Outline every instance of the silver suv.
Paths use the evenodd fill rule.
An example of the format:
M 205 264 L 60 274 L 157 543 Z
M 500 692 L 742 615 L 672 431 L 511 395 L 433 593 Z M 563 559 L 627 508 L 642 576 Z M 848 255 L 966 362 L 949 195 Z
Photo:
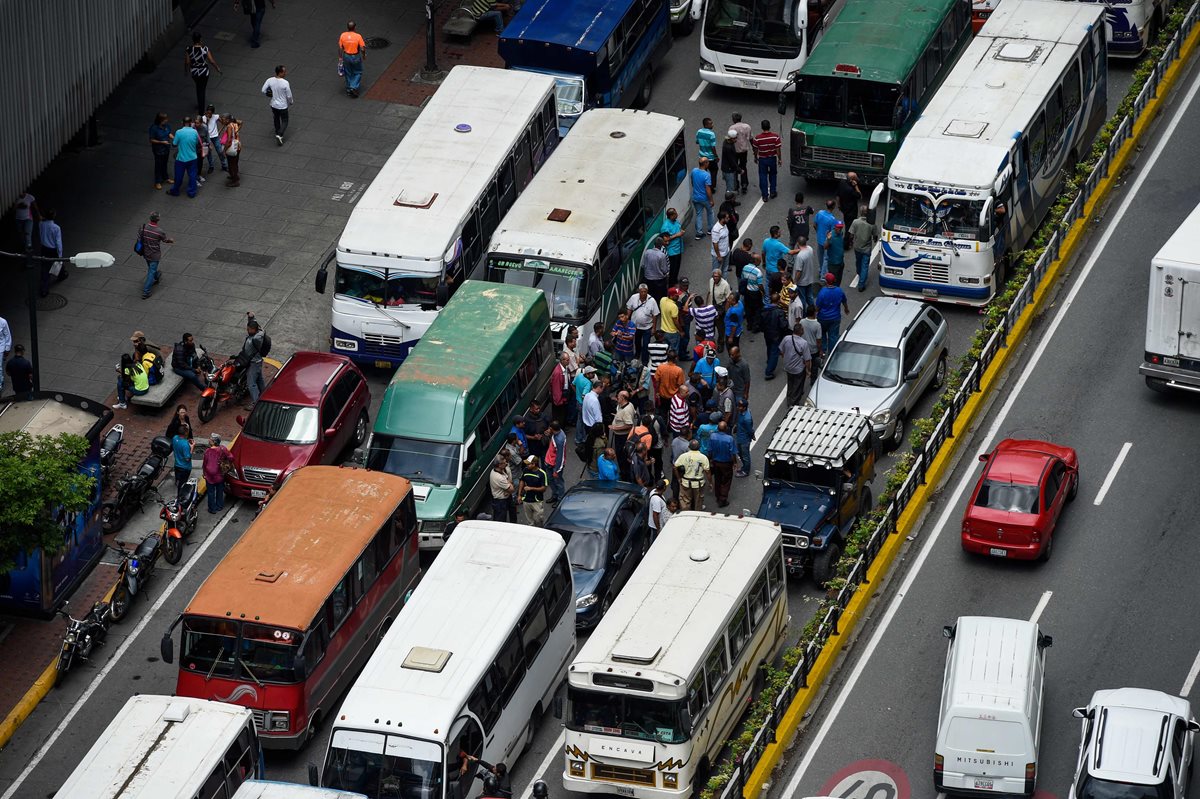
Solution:
M 1189 701 L 1155 690 L 1133 688 L 1095 691 L 1088 707 L 1074 709 L 1074 715 L 1082 720 L 1082 736 L 1076 773 L 1068 799 L 1185 799 L 1192 768 L 1194 735 L 1200 728 L 1192 716 Z
M 809 406 L 825 409 L 860 412 L 870 417 L 876 435 L 891 449 L 901 446 L 905 438 L 906 422 L 918 400 L 927 388 L 942 388 L 947 374 L 947 321 L 936 308 L 918 300 L 886 297 L 877 297 L 870 300 L 857 314 L 844 335 L 829 355 L 805 402 Z

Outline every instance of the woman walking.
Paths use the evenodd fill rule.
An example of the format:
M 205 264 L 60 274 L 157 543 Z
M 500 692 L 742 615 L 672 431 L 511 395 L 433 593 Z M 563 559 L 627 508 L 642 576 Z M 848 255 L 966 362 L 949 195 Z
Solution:
M 226 161 L 228 169 L 227 185 L 231 187 L 238 187 L 240 183 L 238 167 L 241 153 L 241 146 L 240 133 L 241 123 L 230 115 L 227 115 L 227 122 L 220 138 L 225 150 Z
M 161 190 L 163 182 L 174 183 L 172 179 L 168 177 L 167 169 L 173 135 L 168 124 L 168 116 L 161 112 L 156 115 L 155 119 L 148 132 L 154 160 L 154 189 Z
M 203 116 L 206 106 L 206 88 L 210 73 L 210 66 L 220 73 L 221 69 L 214 60 L 210 50 L 202 42 L 202 35 L 198 32 L 193 32 L 193 44 L 185 50 L 185 68 L 191 76 L 196 88 L 197 114 Z

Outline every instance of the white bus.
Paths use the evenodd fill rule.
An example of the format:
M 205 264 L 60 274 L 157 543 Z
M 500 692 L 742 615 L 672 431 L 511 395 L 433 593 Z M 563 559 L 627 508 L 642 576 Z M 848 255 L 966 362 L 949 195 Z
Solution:
M 564 676 L 575 646 L 574 608 L 571 575 L 562 536 L 548 530 L 498 522 L 465 521 L 457 526 L 344 700 L 334 724 L 319 783 L 323 786 L 358 792 L 372 798 L 418 795 L 422 799 L 465 799 L 473 795 L 474 769 L 466 768 L 460 753 L 511 766 L 531 740 L 542 714 Z
M 571 324 L 587 334 L 595 322 L 611 323 L 641 282 L 640 263 L 642 252 L 661 229 L 667 207 L 675 207 L 685 231 L 691 216 L 690 189 L 686 160 L 683 119 L 644 111 L 598 108 L 584 112 L 559 147 L 510 210 L 487 246 L 487 280 L 542 288 L 550 302 L 552 325 L 557 340 Z
M 784 92 L 793 85 L 794 75 L 804 64 L 823 32 L 841 9 L 844 0 L 695 0 L 702 13 L 699 74 L 702 80 L 719 85 Z
M 54 796 L 60 799 L 228 799 L 246 780 L 264 775 L 262 755 L 250 708 L 206 700 L 141 694 L 129 699 Z
M 764 520 L 685 511 L 672 517 L 572 663 L 568 675 L 565 745 L 564 788 L 585 793 L 615 793 L 640 799 L 675 799 L 693 794 L 693 783 L 703 784 L 711 765 L 742 715 L 759 665 L 771 660 L 783 642 L 789 620 L 780 526 Z
M 231 799 L 365 799 L 364 795 L 341 790 L 270 781 L 251 780 L 243 783 Z
M 455 66 L 355 206 L 337 245 L 330 346 L 332 350 L 365 365 L 392 369 L 404 359 L 457 287 L 477 269 L 491 233 L 559 142 L 554 80 L 547 75 L 471 66 Z M 324 277 L 318 276 L 317 291 L 324 291 Z
M 1003 0 L 952 70 L 902 144 L 885 182 L 878 184 L 871 198 L 872 208 L 887 194 L 879 261 L 881 290 L 887 295 L 925 298 L 973 306 L 985 305 L 1003 285 L 1006 257 L 1024 248 L 1056 198 L 1065 175 L 1088 150 L 1106 115 L 1106 69 L 1101 6 L 1054 0 Z

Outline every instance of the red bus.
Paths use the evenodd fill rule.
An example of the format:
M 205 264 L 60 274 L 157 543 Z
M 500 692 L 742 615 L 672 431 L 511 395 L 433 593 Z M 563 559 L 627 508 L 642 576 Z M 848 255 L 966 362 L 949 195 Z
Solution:
M 388 473 L 330 466 L 306 466 L 291 474 L 256 519 L 209 576 L 161 642 L 163 660 L 173 662 L 172 630 L 182 624 L 177 694 L 250 707 L 264 747 L 297 749 L 305 743 L 367 660 L 420 576 L 416 514 L 410 481 Z

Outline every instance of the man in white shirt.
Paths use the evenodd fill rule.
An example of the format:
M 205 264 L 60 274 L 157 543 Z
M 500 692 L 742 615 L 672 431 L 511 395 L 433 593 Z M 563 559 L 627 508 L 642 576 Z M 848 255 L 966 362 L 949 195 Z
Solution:
M 712 250 L 712 267 L 714 271 L 719 270 L 723 272 L 727 267 L 730 250 L 729 230 L 727 224 L 729 215 L 725 212 L 721 212 L 718 216 L 718 220 L 711 230 Z
M 266 80 L 262 88 L 262 93 L 270 98 L 270 107 L 272 111 L 275 135 L 278 145 L 282 146 L 284 142 L 283 135 L 288 127 L 289 115 L 289 109 L 294 101 L 289 82 L 286 79 L 287 70 L 285 66 L 280 65 L 275 68 L 275 76 Z
M 658 328 L 658 322 L 660 315 L 660 310 L 655 298 L 650 295 L 647 284 L 643 283 L 638 285 L 638 293 L 632 296 L 625 305 L 630 314 L 630 322 L 636 327 L 635 350 L 643 365 L 647 365 L 649 357 L 648 345 L 654 333 Z
M 650 494 L 649 503 L 648 525 L 650 529 L 651 540 L 655 539 L 671 515 L 667 505 L 666 493 L 670 490 L 670 479 L 663 478 L 655 485 Z

